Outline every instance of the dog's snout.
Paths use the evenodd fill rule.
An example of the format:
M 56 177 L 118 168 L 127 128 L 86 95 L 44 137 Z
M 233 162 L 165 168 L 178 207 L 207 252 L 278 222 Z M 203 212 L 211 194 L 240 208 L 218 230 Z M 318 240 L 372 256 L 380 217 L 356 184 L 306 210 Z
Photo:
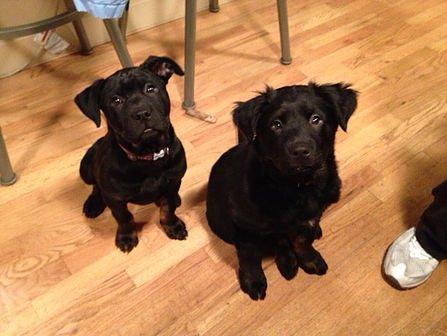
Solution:
M 310 145 L 306 143 L 301 142 L 291 143 L 288 147 L 289 154 L 293 157 L 299 159 L 308 159 L 311 155 L 312 149 Z
M 133 114 L 133 118 L 136 120 L 147 120 L 151 118 L 152 114 L 151 112 L 146 110 L 141 110 L 143 111 L 139 111 Z

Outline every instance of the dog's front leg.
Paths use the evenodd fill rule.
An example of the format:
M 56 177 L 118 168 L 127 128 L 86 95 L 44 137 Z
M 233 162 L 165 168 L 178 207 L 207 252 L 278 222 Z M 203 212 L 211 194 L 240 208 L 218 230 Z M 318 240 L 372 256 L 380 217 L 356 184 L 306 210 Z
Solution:
M 323 275 L 328 271 L 328 267 L 325 261 L 321 255 L 312 245 L 314 239 L 313 234 L 310 238 L 307 234 L 301 234 L 294 238 L 293 247 L 298 259 L 298 264 L 306 273 L 311 274 Z
M 236 241 L 236 246 L 239 263 L 239 269 L 238 273 L 241 289 L 250 296 L 251 299 L 255 300 L 264 299 L 266 295 L 267 284 L 265 275 L 262 269 L 262 254 L 259 245 L 254 241 Z
M 289 280 L 293 279 L 296 275 L 298 271 L 298 262 L 296 254 L 290 241 L 287 237 L 279 237 L 277 243 L 276 242 L 275 260 L 277 267 L 281 274 L 285 279 Z
M 188 234 L 184 223 L 181 219 L 176 216 L 175 212 L 176 208 L 180 205 L 181 201 L 179 196 L 177 192 L 176 192 L 161 198 L 157 203 L 160 208 L 160 224 L 166 233 L 169 238 L 173 239 L 182 240 L 186 239 Z
M 122 201 L 118 201 L 109 199 L 105 199 L 106 204 L 111 210 L 113 216 L 116 220 L 118 224 L 118 228 L 116 234 L 115 244 L 121 251 L 127 253 L 131 251 L 138 243 L 138 239 L 136 225 L 134 219 L 132 215 L 129 211 L 127 207 L 127 203 Z

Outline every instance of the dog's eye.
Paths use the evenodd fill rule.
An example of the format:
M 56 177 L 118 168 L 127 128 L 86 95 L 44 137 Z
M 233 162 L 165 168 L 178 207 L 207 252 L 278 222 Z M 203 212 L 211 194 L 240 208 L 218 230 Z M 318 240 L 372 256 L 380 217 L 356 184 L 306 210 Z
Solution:
M 122 97 L 115 95 L 111 97 L 112 104 L 116 105 L 120 105 L 120 104 L 124 103 L 124 99 Z
M 320 116 L 316 114 L 312 114 L 312 115 L 309 120 L 310 124 L 318 126 L 322 124 L 323 122 L 323 121 Z
M 273 121 L 271 125 L 271 129 L 273 130 L 277 130 L 282 128 L 283 126 L 280 120 L 277 119 Z
M 155 87 L 155 86 L 148 84 L 146 84 L 144 88 L 144 92 L 145 94 L 149 94 L 158 92 L 158 88 Z

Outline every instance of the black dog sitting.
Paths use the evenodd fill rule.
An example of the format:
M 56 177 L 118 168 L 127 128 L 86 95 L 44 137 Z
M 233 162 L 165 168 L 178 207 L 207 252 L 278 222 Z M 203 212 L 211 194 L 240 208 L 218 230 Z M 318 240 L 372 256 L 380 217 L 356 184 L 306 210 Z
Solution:
M 172 74 L 183 75 L 182 69 L 172 60 L 166 57 L 150 57 L 138 67 L 126 68 L 118 71 L 106 79 L 97 80 L 75 98 L 75 102 L 84 114 L 100 126 L 100 109 L 104 113 L 108 127 L 108 133 L 101 138 L 87 151 L 80 164 L 80 174 L 85 183 L 93 186 L 93 191 L 84 204 L 83 211 L 88 218 L 98 217 L 108 205 L 118 225 L 115 243 L 123 252 L 130 252 L 138 243 L 135 221 L 127 207 L 127 203 L 146 204 L 155 202 L 160 208 L 160 224 L 171 239 L 185 239 L 187 235 L 185 224 L 174 213 L 181 202 L 178 192 L 181 182 L 186 170 L 186 160 L 183 146 L 175 134 L 169 118 L 170 110 L 170 100 L 165 86 Z
M 212 231 L 225 241 L 236 246 L 239 263 L 238 275 L 242 290 L 255 300 L 265 299 L 267 284 L 261 264 L 262 258 L 266 252 L 274 252 L 277 266 L 281 274 L 289 280 L 295 276 L 300 266 L 308 273 L 323 275 L 327 270 L 327 265 L 321 255 L 312 246 L 313 240 L 321 238 L 322 234 L 319 222 L 324 210 L 339 199 L 341 183 L 337 171 L 334 153 L 334 140 L 338 125 L 346 131 L 348 121 L 357 106 L 356 92 L 344 84 L 322 85 L 311 83 L 307 86 L 290 86 L 274 90 L 270 88 L 256 97 L 244 103 L 239 103 L 233 114 L 234 121 L 239 131 L 239 144 L 223 154 L 213 167 L 210 176 L 207 200 L 207 218 Z

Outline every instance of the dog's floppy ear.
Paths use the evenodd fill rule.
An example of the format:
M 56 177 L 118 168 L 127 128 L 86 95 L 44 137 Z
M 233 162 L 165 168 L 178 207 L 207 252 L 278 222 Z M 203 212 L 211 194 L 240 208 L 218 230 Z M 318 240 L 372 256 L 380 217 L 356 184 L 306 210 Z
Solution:
M 94 121 L 97 127 L 99 127 L 101 123 L 99 102 L 100 100 L 100 96 L 104 80 L 105 79 L 98 79 L 90 86 L 85 89 L 75 97 L 75 102 L 81 111 L 89 118 Z
M 180 76 L 182 76 L 185 74 L 181 68 L 175 61 L 168 57 L 149 56 L 147 60 L 143 62 L 140 66 L 141 69 L 149 71 L 157 75 L 167 83 L 169 79 L 174 73 Z
M 236 107 L 233 111 L 233 121 L 237 127 L 240 132 L 245 136 L 248 141 L 254 140 L 256 136 L 256 131 L 259 118 L 261 114 L 261 109 L 264 105 L 269 103 L 273 100 L 276 91 L 272 88 L 267 86 L 265 91 L 260 93 L 259 95 L 245 102 L 237 102 Z
M 347 130 L 347 125 L 348 121 L 355 110 L 357 106 L 357 96 L 358 92 L 350 88 L 350 84 L 341 83 L 333 84 L 329 84 L 319 85 L 311 83 L 311 85 L 316 89 L 317 93 L 323 97 L 334 109 L 339 124 L 341 128 L 345 131 Z

